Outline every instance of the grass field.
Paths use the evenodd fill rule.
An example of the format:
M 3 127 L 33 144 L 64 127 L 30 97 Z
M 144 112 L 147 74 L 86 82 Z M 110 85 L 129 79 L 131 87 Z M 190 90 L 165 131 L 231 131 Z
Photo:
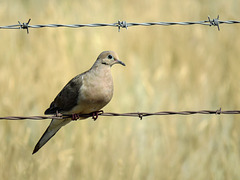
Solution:
M 113 100 L 103 110 L 107 112 L 118 112 L 118 113 L 143 111 L 148 112 L 164 111 L 199 110 L 205 109 L 214 110 L 221 108 L 225 110 L 240 109 L 240 92 L 239 54 L 240 40 L 239 35 L 240 25 L 220 25 L 220 32 L 214 27 L 196 25 L 194 26 L 173 26 L 131 27 L 127 30 L 123 29 L 119 33 L 117 28 L 109 27 L 87 28 L 72 29 L 68 28 L 54 28 L 30 29 L 30 35 L 22 30 L 0 30 L 0 116 L 19 115 L 24 116 L 41 115 L 64 85 L 74 76 L 90 68 L 99 53 L 105 50 L 112 50 L 117 52 L 121 60 L 126 63 L 127 67 L 117 66 L 112 67 L 115 89 Z M 124 180 L 128 179 L 145 180 L 161 179 L 168 180 L 182 179 L 187 180 L 224 179 L 238 179 L 240 175 L 240 115 L 204 115 L 182 116 L 175 115 L 146 117 L 141 122 L 138 118 L 122 117 L 101 117 L 95 122 L 91 120 L 73 122 L 60 130 L 55 137 L 51 140 L 35 155 L 31 154 L 35 145 L 51 120 L 37 121 L 10 121 L 4 120 L 0 121 L 0 179 L 6 180 L 47 179 Z M 8 1 L 0 1 L 0 25 L 17 24 L 17 21 L 25 22 L 32 17 L 31 24 L 44 24 L 57 23 L 66 24 L 89 23 L 113 23 L 120 19 L 128 22 L 187 21 L 206 20 L 209 14 L 213 19 L 219 14 L 221 20 L 239 20 L 240 1 L 192 1 L 188 0 L 180 1 L 162 1 L 154 0 L 146 1 L 128 0 L 118 1 L 38 1 Z

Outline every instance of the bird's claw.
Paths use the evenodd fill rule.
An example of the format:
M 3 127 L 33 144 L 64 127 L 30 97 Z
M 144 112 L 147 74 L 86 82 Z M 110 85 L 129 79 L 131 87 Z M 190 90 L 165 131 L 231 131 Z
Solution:
M 99 115 L 103 113 L 103 112 L 101 109 L 100 111 L 96 111 L 91 113 L 92 118 L 95 122 L 96 121 Z M 80 115 L 78 114 L 72 114 L 72 115 L 71 119 L 74 120 L 76 120 L 80 118 Z
M 55 116 L 60 118 L 64 115 L 62 114 L 57 111 L 56 112 Z
M 103 111 L 102 110 L 98 111 L 92 112 L 92 118 L 95 122 L 96 121 L 99 115 L 103 113 Z
M 71 119 L 75 121 L 80 118 L 79 114 L 72 114 L 72 115 Z

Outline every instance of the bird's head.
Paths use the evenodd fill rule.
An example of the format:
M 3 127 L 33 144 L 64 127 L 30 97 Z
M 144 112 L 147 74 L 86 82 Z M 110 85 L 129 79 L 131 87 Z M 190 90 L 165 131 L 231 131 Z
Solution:
M 119 60 L 118 56 L 115 52 L 111 51 L 105 51 L 103 52 L 98 56 L 97 61 L 100 61 L 98 62 L 104 65 L 108 65 L 111 66 L 115 64 L 120 64 L 124 66 L 126 65 L 121 61 Z

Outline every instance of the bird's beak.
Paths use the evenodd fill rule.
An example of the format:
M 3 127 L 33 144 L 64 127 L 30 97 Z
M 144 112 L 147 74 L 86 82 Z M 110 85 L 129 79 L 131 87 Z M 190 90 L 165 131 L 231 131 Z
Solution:
M 115 64 L 120 64 L 124 66 L 126 66 L 125 63 L 124 63 L 121 61 L 117 59 L 115 59 Z

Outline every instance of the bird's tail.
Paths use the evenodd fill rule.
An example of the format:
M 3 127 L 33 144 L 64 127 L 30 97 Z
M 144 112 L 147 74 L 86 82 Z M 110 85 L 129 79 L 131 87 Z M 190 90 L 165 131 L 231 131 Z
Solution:
M 39 149 L 49 141 L 58 131 L 61 127 L 67 124 L 72 121 L 70 119 L 60 120 L 55 120 L 53 119 L 48 127 L 36 145 L 34 149 L 32 154 L 36 153 Z

